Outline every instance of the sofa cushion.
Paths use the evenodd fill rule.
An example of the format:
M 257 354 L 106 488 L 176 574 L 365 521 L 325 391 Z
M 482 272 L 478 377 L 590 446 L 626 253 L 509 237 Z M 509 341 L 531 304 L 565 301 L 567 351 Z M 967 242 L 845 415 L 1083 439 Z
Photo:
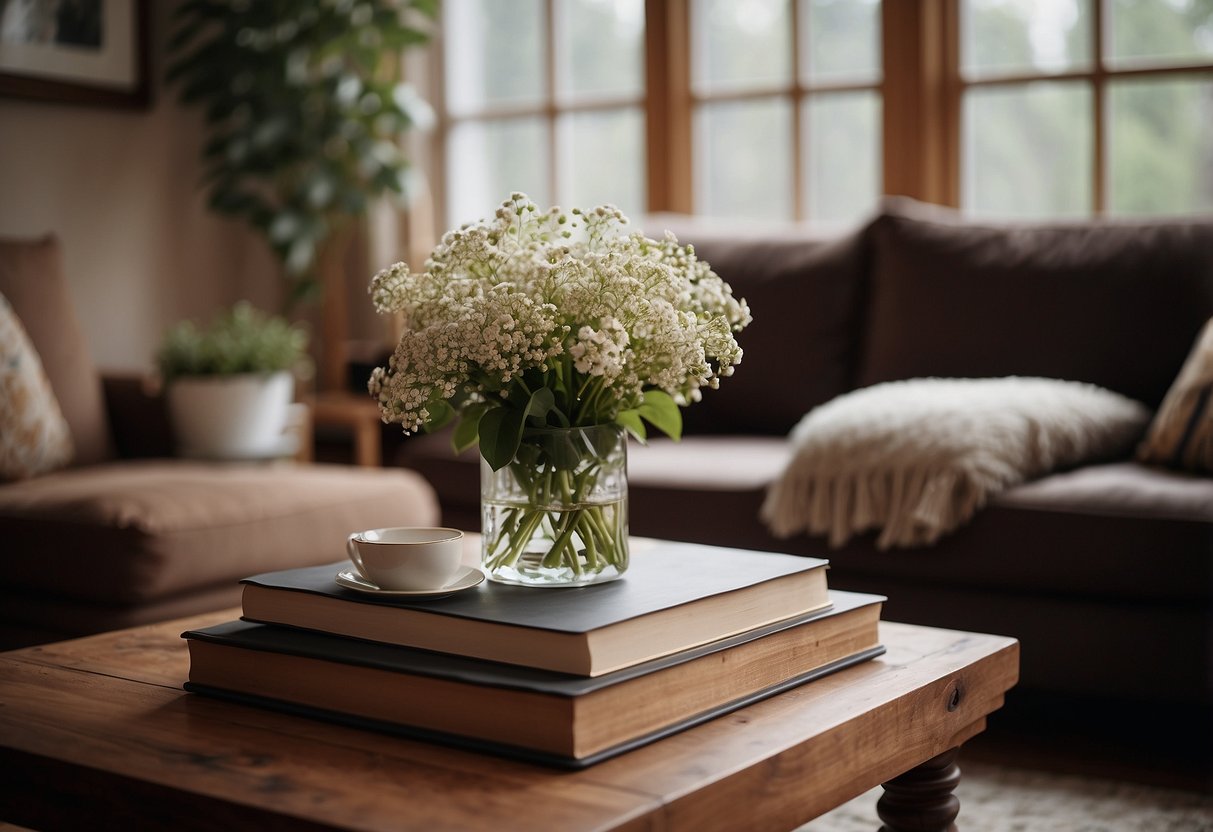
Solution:
M 70 461 L 72 453 L 71 434 L 34 348 L 7 300 L 0 293 L 0 482 L 23 479 L 63 467 Z
M 1178 376 L 1162 403 L 1137 453 L 1138 461 L 1213 474 L 1213 317 L 1202 331 Z
M 735 493 L 764 488 L 774 481 L 786 465 L 790 452 L 787 441 L 782 437 L 706 435 L 687 437 L 678 442 L 662 438 L 650 440 L 645 446 L 632 441 L 629 446 L 628 471 L 629 488 L 642 492 L 651 488 L 672 489 L 683 488 L 699 492 L 707 491 Z
M 771 438 L 769 448 L 730 446 L 731 438 L 722 437 L 711 455 L 663 454 L 668 473 L 650 472 L 643 481 L 629 479 L 630 530 L 632 534 L 828 558 L 831 563 L 831 587 L 889 593 L 891 606 L 897 606 L 893 587 L 899 584 L 1063 598 L 1135 599 L 1208 605 L 1213 595 L 1213 479 L 1156 469 L 1129 462 L 1085 466 L 1017 486 L 997 496 L 967 524 L 929 548 L 891 551 L 877 549 L 875 533 L 853 537 L 841 548 L 831 548 L 823 535 L 776 539 L 758 517 L 767 487 L 742 478 L 729 488 L 729 471 L 745 453 L 753 466 L 766 465 L 772 483 L 789 451 L 785 443 Z M 700 483 L 691 487 L 683 479 L 697 475 Z
M 34 240 L 0 239 L 0 293 L 8 299 L 37 351 L 56 397 L 70 428 L 75 450 L 72 464 L 87 465 L 105 460 L 111 456 L 108 422 L 103 400 L 101 383 L 75 312 L 62 271 L 58 241 L 52 236 Z
M 719 225 L 661 214 L 645 222 L 648 235 L 659 237 L 669 229 L 683 242 L 692 244 L 699 259 L 704 260 L 748 303 L 754 320 L 737 338 L 745 354 L 734 375 L 722 380 L 719 390 L 703 390 L 703 401 L 683 411 L 689 432 L 710 433 L 743 432 L 784 435 L 807 410 L 849 389 L 854 379 L 865 265 L 865 250 L 861 231 L 838 237 L 810 237 L 805 230 L 792 227 L 758 237 L 734 230 L 722 231 Z
M 115 463 L 62 471 L 34 479 L 0 486 L 0 537 L 6 542 L 0 589 L 23 589 L 117 606 L 154 601 L 238 580 L 254 573 L 343 560 L 347 534 L 360 529 L 397 525 L 434 525 L 439 517 L 434 492 L 415 472 L 327 466 L 204 464 L 173 460 Z
M 1083 513 L 1096 517 L 1110 518 L 1116 517 L 1204 523 L 1213 527 L 1213 479 L 1160 470 L 1125 461 L 1085 466 L 1024 484 L 1005 493 L 995 502 L 1007 508 L 1057 513 Z
M 1197 332 L 1213 313 L 1213 220 L 1129 222 L 1113 221 L 1032 225 L 986 225 L 961 221 L 956 213 L 902 199 L 890 199 L 872 229 L 873 260 L 870 309 L 864 336 L 858 385 L 922 376 L 985 377 L 1017 375 L 1050 377 L 1095 383 L 1156 407 L 1175 378 Z

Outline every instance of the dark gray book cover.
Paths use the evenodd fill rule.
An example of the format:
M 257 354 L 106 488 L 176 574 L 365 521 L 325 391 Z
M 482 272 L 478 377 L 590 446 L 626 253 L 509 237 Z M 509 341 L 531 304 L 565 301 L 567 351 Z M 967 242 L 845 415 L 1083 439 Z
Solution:
M 344 712 L 298 704 L 283 700 L 188 682 L 184 688 L 191 692 L 239 704 L 265 708 L 293 715 L 406 738 L 431 742 L 456 748 L 569 770 L 579 770 L 691 728 L 791 689 L 880 656 L 886 649 L 878 646 L 841 659 L 752 694 L 669 725 L 661 729 L 583 757 L 570 756 L 360 716 Z
M 243 621 L 234 621 L 183 633 L 183 638 L 200 640 L 249 650 L 273 652 L 397 672 L 441 678 L 476 685 L 519 689 L 560 696 L 578 696 L 814 621 L 826 619 L 864 606 L 883 603 L 884 596 L 831 591 L 832 607 L 772 624 L 744 633 L 595 677 L 587 677 L 399 646 L 363 641 L 311 631 Z
M 279 590 L 318 594 L 362 604 L 376 604 L 502 624 L 570 633 L 585 633 L 625 620 L 827 566 L 827 560 L 688 543 L 660 542 L 635 548 L 628 569 L 621 580 L 575 588 L 540 588 L 515 586 L 486 581 L 476 588 L 437 599 L 423 600 L 365 594 L 338 586 L 334 579 L 338 571 L 352 566 L 347 560 L 321 566 L 266 573 L 244 579 L 243 583 Z

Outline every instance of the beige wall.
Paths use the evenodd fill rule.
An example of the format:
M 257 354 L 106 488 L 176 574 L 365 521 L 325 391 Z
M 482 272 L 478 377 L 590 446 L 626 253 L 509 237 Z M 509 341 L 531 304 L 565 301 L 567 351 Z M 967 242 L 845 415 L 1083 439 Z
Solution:
M 276 265 L 261 242 L 240 225 L 209 213 L 198 187 L 199 117 L 181 109 L 159 81 L 163 64 L 159 46 L 166 40 L 168 10 L 154 3 L 154 104 L 149 110 L 133 111 L 0 99 L 0 237 L 58 234 L 63 250 L 66 274 L 96 364 L 107 369 L 147 369 L 164 328 L 184 317 L 203 317 L 242 296 L 269 308 L 277 308 L 279 288 Z

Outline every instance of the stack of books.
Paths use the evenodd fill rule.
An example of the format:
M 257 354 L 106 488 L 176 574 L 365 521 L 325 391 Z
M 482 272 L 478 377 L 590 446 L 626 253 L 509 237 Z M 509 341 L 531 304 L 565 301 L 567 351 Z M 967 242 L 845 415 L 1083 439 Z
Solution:
M 342 722 L 441 741 L 565 767 L 585 766 L 883 653 L 877 634 L 883 597 L 828 590 L 825 560 L 663 541 L 634 551 L 627 576 L 614 582 L 573 589 L 535 589 L 486 582 L 470 590 L 431 600 L 385 598 L 340 587 L 333 578 L 347 563 L 269 573 L 245 579 L 241 620 L 184 633 L 192 657 L 187 690 Z

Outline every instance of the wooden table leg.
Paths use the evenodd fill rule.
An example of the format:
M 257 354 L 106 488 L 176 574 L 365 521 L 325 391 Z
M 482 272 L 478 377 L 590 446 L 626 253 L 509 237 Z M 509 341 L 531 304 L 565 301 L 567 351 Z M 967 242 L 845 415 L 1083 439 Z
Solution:
M 883 822 L 880 832 L 956 832 L 955 820 L 960 810 L 959 799 L 952 793 L 960 780 L 961 772 L 956 762 L 960 749 L 954 748 L 923 763 L 900 776 L 883 784 L 884 793 L 877 802 L 877 814 Z

